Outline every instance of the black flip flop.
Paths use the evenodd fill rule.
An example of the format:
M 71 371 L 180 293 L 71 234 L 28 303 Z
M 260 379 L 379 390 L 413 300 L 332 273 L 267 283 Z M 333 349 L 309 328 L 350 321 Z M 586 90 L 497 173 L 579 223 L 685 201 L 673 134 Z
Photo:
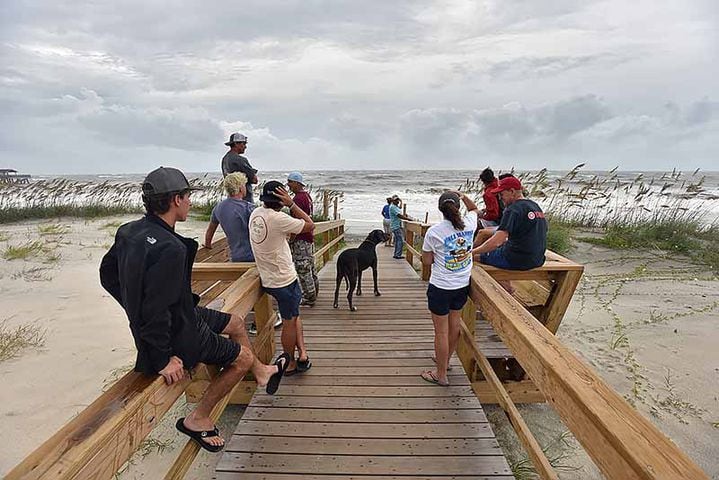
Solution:
M 218 437 L 220 433 L 216 427 L 212 430 L 206 431 L 196 431 L 188 429 L 184 424 L 185 417 L 178 419 L 175 427 L 182 433 L 188 436 L 202 448 L 210 452 L 215 453 L 219 452 L 224 448 L 224 444 L 218 446 L 212 445 L 204 441 L 203 438 Z
M 312 367 L 312 363 L 310 362 L 309 357 L 307 359 L 303 361 L 298 359 L 297 361 L 297 365 L 296 369 L 298 373 L 303 373 L 307 371 Z
M 270 395 L 274 395 L 278 389 L 281 380 L 290 362 L 291 358 L 288 353 L 283 353 L 276 359 L 274 363 L 278 368 L 278 372 L 277 372 L 271 376 L 266 386 L 266 393 Z

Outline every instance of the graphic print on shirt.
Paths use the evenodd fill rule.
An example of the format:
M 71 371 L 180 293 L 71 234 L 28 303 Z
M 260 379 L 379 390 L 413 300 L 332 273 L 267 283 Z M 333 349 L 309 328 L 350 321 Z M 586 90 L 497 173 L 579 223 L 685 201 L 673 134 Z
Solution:
M 250 224 L 250 234 L 252 242 L 258 244 L 262 243 L 267 238 L 268 234 L 268 230 L 266 222 L 264 218 L 260 216 L 255 216 L 252 220 Z
M 452 234 L 444 239 L 444 249 L 446 253 L 444 259 L 444 267 L 451 271 L 458 271 L 467 268 L 471 263 L 472 231 L 464 231 Z

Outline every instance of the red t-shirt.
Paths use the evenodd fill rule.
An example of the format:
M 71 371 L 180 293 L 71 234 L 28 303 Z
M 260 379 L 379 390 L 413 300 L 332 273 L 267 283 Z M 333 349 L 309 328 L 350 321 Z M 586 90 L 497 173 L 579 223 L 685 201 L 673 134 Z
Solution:
M 483 219 L 490 221 L 494 221 L 499 222 L 500 212 L 498 199 L 496 194 L 490 192 L 491 189 L 498 187 L 499 181 L 495 178 L 492 182 L 485 187 L 483 195 L 483 199 L 485 204 L 485 211 Z
M 293 199 L 300 209 L 301 209 L 310 216 L 312 215 L 313 211 L 313 203 L 309 193 L 305 191 L 302 191 L 295 194 Z M 312 232 L 307 232 L 296 235 L 295 239 L 305 241 L 310 243 L 314 243 L 314 236 Z M 291 212 L 292 217 L 299 217 Z

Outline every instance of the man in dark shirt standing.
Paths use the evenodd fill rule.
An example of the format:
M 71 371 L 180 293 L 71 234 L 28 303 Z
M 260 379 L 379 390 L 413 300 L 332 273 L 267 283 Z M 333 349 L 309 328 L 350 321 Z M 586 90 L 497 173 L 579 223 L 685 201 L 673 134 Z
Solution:
M 253 194 L 252 185 L 258 183 L 257 170 L 250 165 L 246 157 L 242 155 L 245 151 L 247 146 L 247 137 L 240 133 L 234 133 L 230 135 L 229 141 L 224 143 L 231 148 L 225 155 L 222 160 L 221 165 L 223 177 L 230 173 L 241 172 L 247 176 L 246 193 L 244 199 L 253 204 Z
M 314 306 L 319 288 L 319 283 L 315 268 L 314 253 L 314 236 L 312 231 L 295 235 L 289 243 L 303 296 L 302 305 Z M 309 194 L 304 188 L 303 178 L 301 172 L 291 172 L 288 176 L 287 182 L 289 188 L 294 194 L 293 200 L 301 210 L 311 217 L 313 210 L 313 203 Z M 294 212 L 290 212 L 293 217 L 300 218 Z
M 505 207 L 500 223 L 495 234 L 479 246 L 473 249 L 473 254 L 479 254 L 479 262 L 508 270 L 527 270 L 541 266 L 545 260 L 545 256 L 547 233 L 547 224 L 543 211 L 534 201 L 524 198 L 521 182 L 514 176 L 501 179 L 498 186 L 491 192 L 500 194 Z
M 192 412 L 177 421 L 176 428 L 193 439 L 204 449 L 215 453 L 223 448 L 224 441 L 209 415 L 215 406 L 251 369 L 258 384 L 266 387 L 267 393 L 274 394 L 289 362 L 289 356 L 281 355 L 273 366 L 263 365 L 254 355 L 241 317 L 197 306 L 199 298 L 191 290 L 191 271 L 198 247 L 198 242 L 175 233 L 175 224 L 186 220 L 191 206 L 190 195 L 193 189 L 182 172 L 173 168 L 160 167 L 147 175 L 142 186 L 142 197 L 147 213 L 142 219 L 124 224 L 117 231 L 114 244 L 103 258 L 100 268 L 100 283 L 125 310 L 137 350 L 135 370 L 148 375 L 162 375 L 168 385 L 180 382 L 193 367 L 200 362 L 223 367 L 220 375 L 211 381 L 203 397 Z

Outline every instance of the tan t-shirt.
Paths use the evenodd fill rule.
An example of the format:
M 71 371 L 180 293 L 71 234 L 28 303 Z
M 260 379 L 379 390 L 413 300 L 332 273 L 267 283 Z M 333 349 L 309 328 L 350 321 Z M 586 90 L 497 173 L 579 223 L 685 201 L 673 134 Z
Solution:
M 250 242 L 263 287 L 278 288 L 287 286 L 296 280 L 297 276 L 287 238 L 289 234 L 296 234 L 300 233 L 305 224 L 304 220 L 293 218 L 282 212 L 278 212 L 272 209 L 262 206 L 255 209 L 250 216 L 249 223 Z

